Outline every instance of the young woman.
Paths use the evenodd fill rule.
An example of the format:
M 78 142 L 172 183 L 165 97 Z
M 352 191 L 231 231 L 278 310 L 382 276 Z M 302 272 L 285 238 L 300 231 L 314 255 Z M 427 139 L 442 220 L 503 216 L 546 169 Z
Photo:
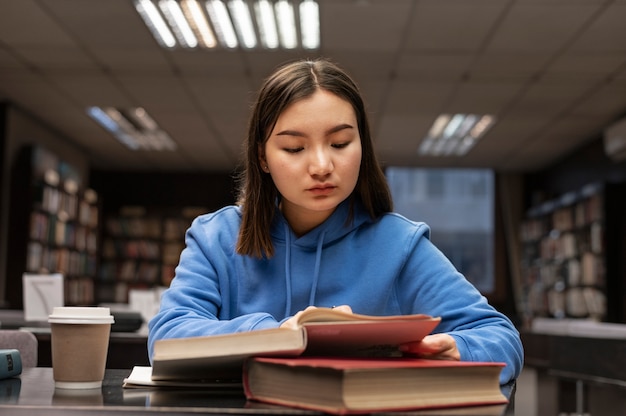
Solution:
M 503 383 L 517 377 L 522 367 L 523 351 L 518 332 L 509 319 L 494 309 L 429 240 L 429 227 L 393 213 L 390 192 L 383 173 L 376 159 L 364 104 L 357 87 L 348 75 L 333 63 L 323 59 L 299 61 L 282 66 L 267 79 L 261 89 L 249 123 L 245 167 L 241 178 L 239 204 L 196 218 L 186 234 L 186 244 L 170 288 L 163 294 L 160 311 L 149 323 L 149 352 L 151 358 L 155 340 L 228 333 L 293 325 L 295 315 L 309 307 L 342 305 L 343 310 L 372 315 L 394 315 L 420 313 L 443 317 L 435 333 L 407 347 L 407 351 L 418 356 L 457 360 L 506 362 L 500 378 Z

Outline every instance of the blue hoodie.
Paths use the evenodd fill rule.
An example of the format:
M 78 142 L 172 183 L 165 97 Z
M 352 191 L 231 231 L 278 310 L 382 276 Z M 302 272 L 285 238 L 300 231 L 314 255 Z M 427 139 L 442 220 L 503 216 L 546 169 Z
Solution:
M 507 366 L 501 372 L 501 382 L 505 383 L 519 375 L 523 360 L 523 351 L 518 331 L 507 317 L 496 311 L 429 240 L 429 229 L 426 224 L 412 221 L 396 213 L 389 213 L 373 220 L 360 204 L 355 204 L 353 220 L 348 223 L 349 205 L 346 201 L 322 224 L 301 237 L 296 236 L 278 209 L 271 229 L 276 254 L 267 260 L 236 254 L 236 245 L 242 216 L 240 207 L 230 206 L 195 219 L 186 234 L 186 246 L 181 255 L 175 278 L 162 297 L 159 313 L 149 321 L 148 349 L 151 359 L 155 340 L 221 334 L 277 327 L 286 319 L 310 305 L 329 307 L 333 305 L 349 304 L 355 313 L 375 315 L 393 315 L 423 313 L 443 318 L 435 331 L 448 333 L 454 337 L 462 360 L 506 362 Z

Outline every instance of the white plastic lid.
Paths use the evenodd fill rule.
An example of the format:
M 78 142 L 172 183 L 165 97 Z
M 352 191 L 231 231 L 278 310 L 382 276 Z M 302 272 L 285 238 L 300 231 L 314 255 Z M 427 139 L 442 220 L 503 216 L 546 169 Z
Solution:
M 48 323 L 69 324 L 114 324 L 114 319 L 110 312 L 110 308 L 102 307 L 54 307 L 52 313 L 48 318 Z

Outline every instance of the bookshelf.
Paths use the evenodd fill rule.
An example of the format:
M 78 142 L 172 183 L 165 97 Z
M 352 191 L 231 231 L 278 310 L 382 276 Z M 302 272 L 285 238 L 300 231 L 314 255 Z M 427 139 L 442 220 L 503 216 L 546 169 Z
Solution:
M 623 296 L 625 263 L 626 259 L 623 254 L 624 244 L 623 194 L 625 186 L 605 183 L 594 183 L 529 209 L 521 226 L 520 235 L 522 246 L 521 269 L 524 304 L 523 318 L 527 324 L 535 317 L 546 317 L 558 319 L 586 319 L 600 321 L 624 322 Z
M 11 202 L 9 235 L 14 248 L 7 264 L 7 289 L 9 302 L 12 308 L 23 308 L 21 279 L 24 272 L 43 274 L 60 273 L 64 276 L 64 296 L 66 305 L 90 305 L 94 303 L 94 282 L 97 274 L 98 262 L 99 220 L 99 201 L 97 192 L 84 186 L 83 180 L 74 168 L 43 147 L 26 147 L 17 160 L 11 188 Z
M 207 212 L 207 208 L 197 207 L 169 208 L 137 206 L 121 206 L 118 211 L 105 215 L 103 233 L 100 270 L 97 289 L 99 302 L 109 302 L 124 303 L 128 302 L 128 292 L 133 289 L 147 289 L 157 287 L 168 287 L 174 276 L 174 270 L 178 263 L 179 257 L 184 247 L 184 235 L 192 220 L 201 213 Z

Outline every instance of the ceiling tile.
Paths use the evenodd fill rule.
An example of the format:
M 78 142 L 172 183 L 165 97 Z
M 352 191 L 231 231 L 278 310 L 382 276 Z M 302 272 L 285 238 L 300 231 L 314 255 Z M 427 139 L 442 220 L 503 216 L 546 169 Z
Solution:
M 626 63 L 626 55 L 622 56 L 600 52 L 595 52 L 591 53 L 567 53 L 559 56 L 552 61 L 544 73 L 548 76 L 553 76 L 558 77 L 562 76 L 569 77 L 573 76 L 587 78 L 594 78 L 594 79 L 611 76 L 616 71 Z
M 619 4 L 613 4 L 603 10 L 589 26 L 570 47 L 571 51 L 584 52 L 626 52 L 626 26 L 624 18 L 626 14 L 626 4 L 623 3 Z
M 442 109 L 443 112 L 450 113 L 458 113 L 491 114 L 496 115 L 508 107 L 513 100 L 519 95 L 524 86 L 523 82 L 489 82 L 469 81 L 467 82 L 459 83 L 451 98 Z M 480 96 L 480 101 L 475 98 Z
M 133 101 L 115 81 L 115 80 L 103 75 L 96 74 L 55 73 L 46 77 L 58 90 L 71 99 L 80 108 L 84 109 L 89 106 L 111 106 L 125 108 L 133 106 L 137 106 Z
M 48 12 L 47 8 L 41 6 L 40 2 L 33 0 L 5 1 L 2 2 L 2 13 L 0 13 L 0 38 L 2 43 L 14 48 L 31 47 L 36 45 L 40 48 L 44 46 L 66 47 L 74 45 L 74 40 L 63 29 Z
M 479 0 L 475 1 L 455 0 L 443 1 L 437 0 L 417 1 L 413 14 L 410 28 L 404 41 L 407 51 L 414 51 L 472 52 L 479 51 L 494 26 L 496 26 L 501 14 L 506 6 L 506 2 L 495 0 Z
M 487 46 L 487 51 L 500 51 L 533 53 L 540 52 L 555 52 L 566 46 L 588 22 L 600 6 L 596 4 L 572 4 L 568 6 L 549 4 L 515 3 L 510 9 Z
M 341 50 L 360 51 L 383 51 L 396 50 L 402 39 L 404 28 L 408 21 L 412 3 L 412 0 L 394 0 L 392 6 L 388 0 L 370 0 L 362 2 L 350 0 L 320 1 L 320 22 L 321 42 L 325 51 L 334 53 Z

